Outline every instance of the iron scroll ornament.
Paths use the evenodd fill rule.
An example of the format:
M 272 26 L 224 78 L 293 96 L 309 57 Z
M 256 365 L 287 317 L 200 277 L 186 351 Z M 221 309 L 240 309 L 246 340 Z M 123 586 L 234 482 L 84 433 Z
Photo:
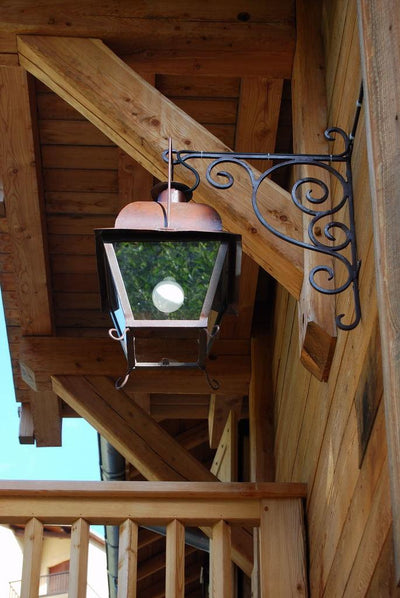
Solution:
M 358 280 L 360 262 L 357 257 L 352 182 L 351 159 L 355 127 L 349 136 L 339 127 L 330 127 L 324 133 L 326 139 L 332 143 L 338 136 L 342 138 L 344 149 L 340 154 L 301 154 L 206 152 L 179 150 L 172 150 L 173 166 L 183 166 L 191 172 L 194 178 L 193 191 L 198 187 L 201 181 L 200 174 L 190 162 L 194 160 L 205 159 L 210 161 L 206 171 L 206 180 L 213 188 L 225 190 L 230 189 L 235 181 L 232 173 L 218 167 L 231 164 L 239 166 L 247 172 L 251 185 L 251 201 L 254 212 L 261 224 L 274 235 L 288 242 L 308 250 L 315 251 L 341 262 L 346 272 L 345 280 L 340 285 L 327 288 L 317 282 L 317 275 L 325 274 L 328 281 L 335 281 L 335 271 L 330 265 L 322 264 L 315 267 L 309 272 L 309 282 L 315 290 L 323 294 L 334 295 L 342 293 L 351 287 L 354 301 L 354 317 L 350 323 L 344 323 L 345 314 L 341 313 L 336 316 L 336 326 L 343 330 L 351 330 L 357 326 L 361 318 L 361 311 Z M 309 165 L 323 169 L 336 179 L 338 188 L 342 191 L 340 199 L 330 209 L 324 209 L 330 194 L 329 188 L 323 180 L 317 177 L 306 177 L 298 179 L 291 187 L 291 199 L 299 210 L 310 217 L 308 228 L 309 242 L 293 238 L 284 234 L 269 223 L 263 215 L 258 205 L 257 194 L 264 180 L 279 169 L 297 165 Z M 248 160 L 271 160 L 274 164 L 263 172 L 255 174 Z M 337 214 L 346 209 L 348 214 L 348 225 L 342 220 L 335 219 Z M 341 163 L 345 165 L 343 175 L 335 165 Z M 163 159 L 168 162 L 168 149 L 163 154 Z M 340 240 L 336 240 L 335 231 L 340 231 Z M 305 185 L 312 185 L 313 189 L 305 189 Z M 316 197 L 315 188 L 320 192 Z M 304 188 L 306 193 L 300 193 Z

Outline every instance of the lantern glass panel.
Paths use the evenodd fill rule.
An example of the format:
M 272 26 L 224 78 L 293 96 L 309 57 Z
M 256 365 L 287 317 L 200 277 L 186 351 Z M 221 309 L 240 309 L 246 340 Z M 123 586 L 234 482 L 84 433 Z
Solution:
M 158 241 L 150 242 L 137 241 L 114 241 L 113 246 L 133 315 L 136 320 L 197 320 L 201 317 L 203 308 L 218 253 L 221 246 L 221 240 L 189 240 L 177 242 L 169 241 Z M 170 307 L 160 309 L 155 306 L 161 302 L 154 300 L 153 291 L 158 284 L 157 291 L 164 292 L 160 283 L 164 283 L 166 290 L 173 294 L 168 299 Z

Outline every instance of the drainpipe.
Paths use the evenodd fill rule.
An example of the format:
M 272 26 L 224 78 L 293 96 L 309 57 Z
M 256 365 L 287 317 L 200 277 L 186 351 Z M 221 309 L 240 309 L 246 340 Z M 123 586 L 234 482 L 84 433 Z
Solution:
M 125 459 L 109 442 L 98 434 L 100 472 L 102 481 L 125 481 Z M 105 526 L 105 534 L 109 598 L 117 598 L 118 564 L 119 532 L 119 526 Z M 209 538 L 196 528 L 185 528 L 185 543 L 188 545 L 205 552 L 209 552 Z M 142 526 L 149 530 L 164 536 L 166 535 L 166 529 L 162 526 Z

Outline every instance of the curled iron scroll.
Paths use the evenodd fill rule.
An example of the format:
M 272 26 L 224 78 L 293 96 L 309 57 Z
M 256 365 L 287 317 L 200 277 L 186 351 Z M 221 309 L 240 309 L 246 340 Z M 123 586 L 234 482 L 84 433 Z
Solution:
M 198 187 L 201 181 L 200 174 L 190 161 L 208 159 L 209 163 L 206 170 L 206 180 L 214 189 L 229 190 L 235 183 L 234 174 L 228 170 L 229 165 L 238 166 L 247 173 L 251 187 L 251 201 L 254 212 L 261 224 L 274 235 L 303 249 L 318 252 L 339 261 L 342 265 L 346 274 L 344 281 L 337 285 L 324 287 L 316 281 L 321 278 L 321 274 L 325 275 L 327 282 L 335 281 L 335 269 L 323 263 L 315 267 L 308 274 L 309 282 L 316 291 L 330 295 L 342 293 L 352 286 L 354 302 L 354 316 L 350 322 L 345 323 L 346 316 L 342 312 L 335 317 L 338 328 L 345 330 L 353 329 L 359 323 L 361 316 L 358 281 L 360 263 L 357 258 L 351 168 L 352 139 L 340 128 L 332 127 L 325 131 L 326 140 L 334 141 L 338 135 L 342 139 L 344 147 L 342 152 L 328 155 L 286 154 L 219 153 L 173 150 L 173 166 L 182 166 L 190 171 L 194 178 L 192 191 Z M 318 176 L 299 178 L 292 186 L 290 194 L 293 202 L 300 211 L 310 217 L 308 228 L 308 241 L 292 238 L 273 226 L 263 215 L 258 203 L 258 193 L 264 181 L 281 168 L 291 167 L 295 165 L 310 165 L 321 169 L 337 179 L 337 186 L 342 191 L 340 199 L 334 205 L 327 208 L 330 192 L 324 180 Z M 273 165 L 260 174 L 246 160 L 273 160 Z M 335 167 L 336 163 L 345 163 L 345 176 Z M 348 223 L 337 217 L 346 211 Z M 340 239 L 338 242 L 335 233 L 339 233 Z M 168 149 L 163 155 L 166 161 Z

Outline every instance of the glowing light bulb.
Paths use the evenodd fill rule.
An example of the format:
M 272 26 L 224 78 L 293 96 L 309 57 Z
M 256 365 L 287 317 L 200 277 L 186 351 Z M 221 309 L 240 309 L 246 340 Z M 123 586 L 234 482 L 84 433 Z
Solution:
M 171 277 L 168 277 L 157 283 L 152 292 L 152 301 L 156 308 L 160 311 L 167 314 L 175 312 L 183 305 L 185 297 L 183 289 L 180 284 Z

